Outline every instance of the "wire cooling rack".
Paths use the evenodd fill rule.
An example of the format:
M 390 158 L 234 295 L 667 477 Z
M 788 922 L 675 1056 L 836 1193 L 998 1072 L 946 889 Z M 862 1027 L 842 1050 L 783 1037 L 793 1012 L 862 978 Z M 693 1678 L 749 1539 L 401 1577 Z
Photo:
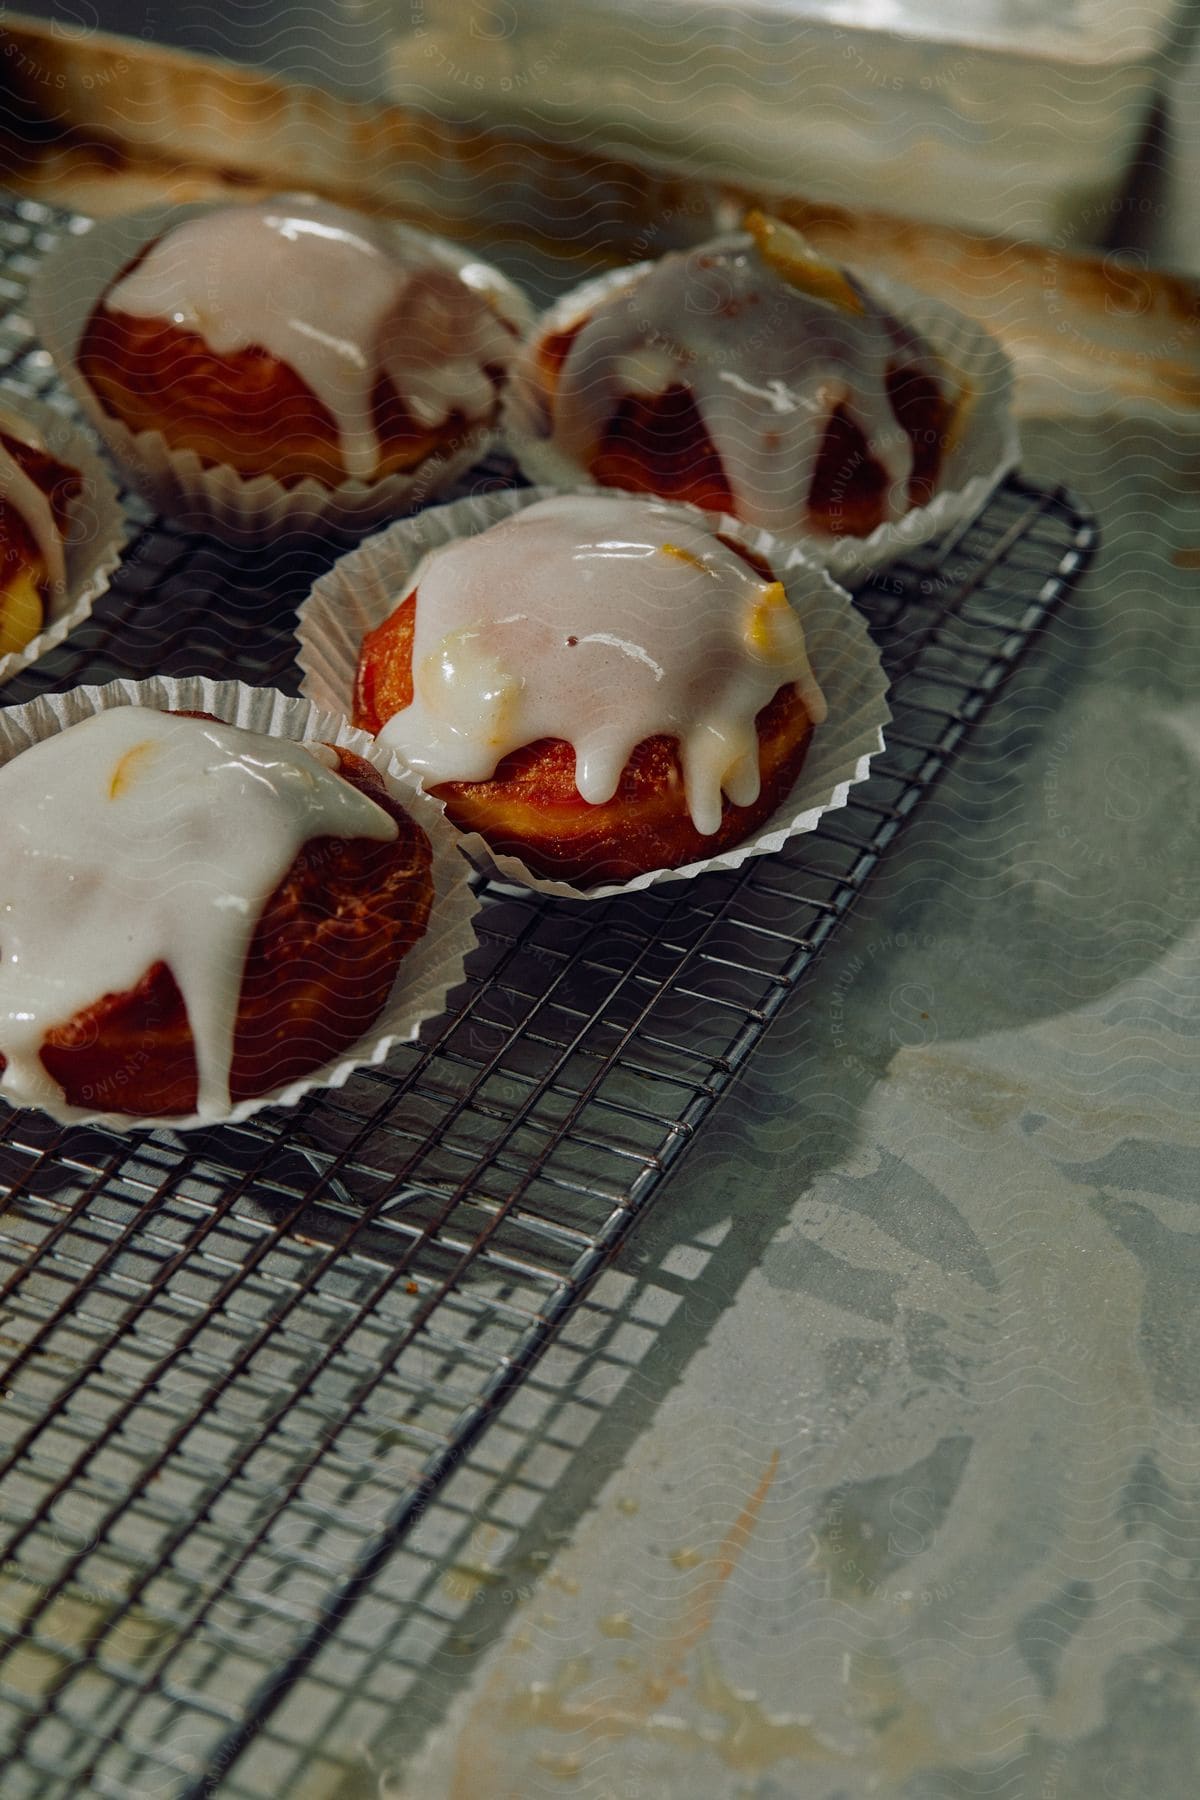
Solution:
M 582 908 L 489 886 L 478 951 L 450 1015 L 382 1068 L 287 1112 L 187 1136 L 61 1128 L 34 1112 L 0 1117 L 0 1727 L 6 1800 L 300 1793 L 281 1733 L 270 1774 L 253 1777 L 255 1739 L 302 1693 L 318 1712 L 323 1697 L 304 1671 L 335 1633 L 353 1669 L 382 1571 L 394 1598 L 370 1628 L 391 1662 L 420 1666 L 454 1622 L 426 1598 L 397 1605 L 393 1577 L 446 1482 L 611 1257 L 1091 552 L 1094 530 L 1067 496 L 1010 480 L 982 514 L 859 595 L 893 677 L 895 721 L 873 775 L 817 833 L 736 872 Z M 138 529 L 121 573 L 85 629 L 3 691 L 7 704 L 86 679 L 203 672 L 296 689 L 291 610 L 330 558 L 329 549 L 242 556 L 164 528 L 131 500 Z M 25 280 L 69 217 L 23 201 L 0 211 L 0 373 L 15 387 L 63 401 L 23 313 Z

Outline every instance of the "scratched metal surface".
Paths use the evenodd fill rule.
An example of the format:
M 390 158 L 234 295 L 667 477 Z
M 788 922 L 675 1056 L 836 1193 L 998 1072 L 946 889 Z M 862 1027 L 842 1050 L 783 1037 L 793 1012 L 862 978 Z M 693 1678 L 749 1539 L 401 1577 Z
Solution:
M 807 997 L 788 1011 L 704 1150 L 684 1170 L 636 1251 L 603 1286 L 562 1352 L 576 1357 L 576 1393 L 597 1408 L 546 1569 L 526 1600 L 520 1570 L 498 1564 L 512 1619 L 463 1688 L 447 1667 L 435 1678 L 451 1707 L 395 1792 L 475 1800 L 586 1794 L 806 1800 L 1186 1800 L 1200 1766 L 1200 1452 L 1197 1306 L 1200 1029 L 1200 511 L 1193 482 L 1195 443 L 1131 414 L 1098 422 L 1031 421 L 1025 430 L 1031 466 L 1066 475 L 1099 511 L 1104 536 L 1098 564 L 890 863 Z M 395 1716 L 372 1750 L 379 1768 L 399 1768 L 406 1724 Z M 636 1374 L 623 1381 L 609 1347 L 621 1333 L 644 1338 Z

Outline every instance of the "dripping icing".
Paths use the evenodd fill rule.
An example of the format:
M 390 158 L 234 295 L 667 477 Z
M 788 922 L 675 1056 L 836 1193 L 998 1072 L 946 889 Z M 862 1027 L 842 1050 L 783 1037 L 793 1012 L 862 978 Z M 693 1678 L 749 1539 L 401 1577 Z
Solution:
M 778 582 L 766 581 L 682 509 L 651 501 L 595 496 L 561 496 L 535 503 L 474 537 L 457 540 L 424 558 L 397 603 L 417 591 L 413 655 L 413 702 L 383 725 L 379 740 L 403 755 L 431 788 L 443 782 L 487 780 L 507 753 L 544 738 L 566 739 L 575 749 L 577 791 L 592 805 L 612 798 L 631 753 L 642 740 L 660 734 L 677 738 L 689 812 L 698 831 L 710 835 L 719 829 L 723 791 L 735 804 L 751 805 L 760 792 L 756 716 L 783 686 L 795 685 L 814 724 L 825 718 L 825 704 L 806 656 L 802 629 Z
M 475 264 L 461 273 L 441 263 L 418 238 L 331 204 L 282 198 L 223 208 L 186 220 L 163 235 L 105 297 L 105 309 L 142 318 L 165 318 L 200 335 L 215 355 L 231 355 L 258 345 L 294 370 L 334 417 L 347 475 L 367 481 L 375 474 L 380 449 L 373 419 L 373 390 L 380 371 L 387 375 L 420 429 L 439 428 L 457 410 L 472 424 L 491 414 L 497 394 L 487 369 L 508 367 L 517 340 L 485 292 Z
M 864 297 L 860 314 L 792 285 L 761 260 L 745 236 L 665 256 L 602 301 L 574 336 L 561 368 L 554 400 L 554 440 L 580 467 L 589 467 L 604 430 L 626 396 L 654 397 L 679 384 L 688 388 L 729 481 L 739 517 L 774 531 L 793 531 L 803 519 L 829 413 L 841 404 L 865 436 L 870 456 L 886 471 L 888 516 L 893 521 L 908 510 L 906 489 L 913 463 L 911 441 L 896 419 L 885 387 L 888 368 L 898 360 L 939 380 L 935 359 L 915 334 Z
M 37 1054 L 48 1030 L 66 1023 L 106 993 L 129 991 L 160 960 L 171 969 L 186 1006 L 196 1050 L 199 1115 L 214 1118 L 228 1111 L 230 1066 L 245 954 L 265 904 L 306 842 L 320 835 L 394 841 L 398 827 L 385 811 L 334 772 L 338 757 L 324 746 L 296 744 L 221 724 L 131 706 L 109 709 L 35 745 L 0 769 L 0 818 L 6 850 L 0 874 L 0 1049 L 8 1060 L 0 1091 L 19 1104 L 61 1103 L 61 1093 Z
M 66 577 L 63 541 L 55 522 L 49 497 L 32 479 L 4 446 L 0 444 L 0 498 L 8 502 L 25 522 L 39 551 L 51 586 L 60 589 L 65 586 Z M 0 404 L 0 433 L 41 452 L 47 451 L 40 433 L 27 421 Z

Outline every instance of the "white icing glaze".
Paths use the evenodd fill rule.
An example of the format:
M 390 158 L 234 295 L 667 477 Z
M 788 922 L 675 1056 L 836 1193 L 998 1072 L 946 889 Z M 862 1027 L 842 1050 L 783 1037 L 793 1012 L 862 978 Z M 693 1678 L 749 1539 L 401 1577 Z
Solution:
M 600 496 L 561 496 L 535 503 L 474 537 L 457 540 L 423 559 L 397 604 L 417 589 L 413 658 L 414 702 L 384 725 L 379 740 L 400 751 L 428 785 L 488 779 L 507 753 L 543 738 L 565 739 L 576 749 L 576 788 L 594 805 L 611 799 L 635 745 L 658 733 L 678 739 L 689 812 L 698 831 L 711 835 L 720 824 L 722 790 L 737 804 L 750 805 L 760 793 L 756 715 L 784 685 L 795 684 L 815 724 L 825 718 L 825 704 L 806 658 L 802 628 L 779 584 L 765 581 L 685 510 L 658 502 Z
M 747 237 L 740 237 L 664 257 L 600 304 L 578 332 L 563 363 L 554 400 L 553 440 L 584 469 L 588 468 L 604 429 L 625 396 L 654 397 L 679 384 L 689 389 L 726 474 L 739 518 L 774 531 L 791 531 L 802 525 L 827 418 L 840 403 L 863 432 L 870 454 L 888 473 L 887 515 L 894 519 L 909 509 L 905 490 L 912 466 L 911 443 L 892 412 L 884 384 L 889 365 L 898 360 L 938 377 L 928 349 L 900 322 L 880 310 L 860 288 L 861 315 L 795 288 L 761 260 Z
M 285 198 L 213 210 L 180 223 L 152 245 L 137 267 L 107 293 L 105 309 L 144 318 L 165 318 L 200 335 L 217 356 L 258 346 L 294 369 L 335 419 L 347 475 L 367 481 L 375 474 L 380 448 L 372 417 L 372 392 L 381 371 L 387 374 L 418 427 L 432 430 L 458 409 L 470 424 L 490 415 L 497 395 L 486 367 L 507 368 L 518 341 L 480 285 L 472 265 L 461 274 L 439 262 L 415 239 L 334 204 Z
M 0 769 L 0 834 L 6 848 L 0 873 L 0 1049 L 8 1060 L 0 1091 L 19 1104 L 60 1103 L 61 1094 L 38 1058 L 46 1034 L 107 993 L 131 990 L 160 959 L 171 969 L 185 1003 L 196 1049 L 199 1115 L 218 1118 L 229 1108 L 229 1074 L 245 955 L 265 903 L 307 840 L 323 835 L 392 841 L 398 829 L 388 813 L 335 774 L 337 755 L 320 745 L 301 745 L 228 726 L 132 706 L 110 709 L 38 743 Z M 119 1107 L 120 1087 L 97 1111 Z
M 26 524 L 41 555 L 52 588 L 64 588 L 66 578 L 63 539 L 55 523 L 49 499 L 6 449 L 0 444 L 0 498 L 12 506 Z M 0 403 L 0 432 L 41 452 L 47 448 L 40 433 L 26 420 Z

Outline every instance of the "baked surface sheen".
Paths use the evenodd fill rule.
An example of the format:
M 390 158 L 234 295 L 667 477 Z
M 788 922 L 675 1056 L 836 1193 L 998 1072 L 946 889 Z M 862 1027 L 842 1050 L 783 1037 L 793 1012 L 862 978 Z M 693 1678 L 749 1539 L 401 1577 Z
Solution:
M 193 451 L 205 465 L 225 464 L 246 478 L 268 475 L 290 486 L 309 477 L 327 486 L 411 473 L 435 453 L 457 447 L 495 419 L 499 393 L 519 332 L 497 297 L 476 286 L 433 241 L 390 230 L 375 219 L 329 202 L 284 196 L 208 209 L 183 218 L 141 249 L 106 288 L 87 322 L 77 353 L 80 372 L 106 411 L 136 433 L 158 431 L 175 451 Z
M 334 487 L 346 479 L 336 421 L 292 367 L 257 346 L 223 356 L 214 355 L 200 335 L 167 322 L 96 310 L 86 327 L 79 349 L 79 370 L 107 411 L 134 432 L 158 431 L 173 449 L 194 451 L 205 466 L 229 465 L 246 478 L 267 472 L 287 488 L 309 478 Z M 457 409 L 434 430 L 419 427 L 384 374 L 379 375 L 372 392 L 372 418 L 382 452 L 373 478 L 414 471 L 429 457 L 458 443 L 471 422 Z M 497 392 L 503 376 L 496 369 L 493 379 Z
M 372 764 L 339 748 L 339 773 L 397 821 L 398 837 L 390 842 L 327 837 L 313 838 L 303 847 L 265 906 L 249 945 L 240 989 L 230 1082 L 231 1102 L 259 1097 L 320 1068 L 368 1031 L 386 1003 L 397 967 L 426 928 L 432 903 L 431 852 L 425 833 L 391 797 Z M 73 1107 L 143 1116 L 188 1115 L 196 1109 L 198 1082 L 192 1035 L 179 989 L 167 964 L 156 961 L 133 990 L 104 994 L 66 1023 L 47 1031 L 40 1055 L 42 1063 Z
M 680 381 L 655 394 L 626 394 L 617 401 L 587 462 L 587 473 L 600 484 L 659 496 L 738 516 L 741 511 L 721 458 L 689 387 Z M 866 536 L 888 519 L 888 474 L 871 454 L 868 439 L 844 403 L 830 409 L 823 428 L 803 516 L 790 520 L 790 529 L 809 529 L 831 536 Z M 910 442 L 913 460 L 905 491 L 907 509 L 927 505 L 935 493 L 954 413 L 936 381 L 924 370 L 897 360 L 888 367 L 883 385 L 892 414 Z M 566 331 L 548 335 L 537 348 L 537 363 L 553 429 L 556 395 L 564 366 L 588 321 L 584 318 Z
M 0 655 L 23 649 L 42 627 L 50 598 L 51 578 L 31 528 L 19 509 L 8 498 L 0 498 Z M 64 539 L 68 528 L 70 507 L 83 488 L 81 475 L 46 453 L 0 430 L 0 447 L 48 498 L 55 528 Z
M 643 740 L 629 757 L 613 798 L 597 805 L 583 801 L 575 786 L 575 750 L 563 739 L 544 739 L 507 754 L 487 781 L 442 783 L 431 790 L 460 830 L 479 832 L 496 852 L 517 855 L 537 874 L 582 885 L 625 880 L 656 869 L 678 867 L 717 854 L 750 836 L 780 805 L 799 773 L 814 727 L 796 689 L 787 685 L 756 716 L 762 791 L 754 804 L 742 807 L 725 798 L 717 834 L 698 833 L 688 812 L 676 739 L 660 735 Z M 357 673 L 353 723 L 373 734 L 413 700 L 412 652 L 418 594 L 413 593 L 363 641 Z

